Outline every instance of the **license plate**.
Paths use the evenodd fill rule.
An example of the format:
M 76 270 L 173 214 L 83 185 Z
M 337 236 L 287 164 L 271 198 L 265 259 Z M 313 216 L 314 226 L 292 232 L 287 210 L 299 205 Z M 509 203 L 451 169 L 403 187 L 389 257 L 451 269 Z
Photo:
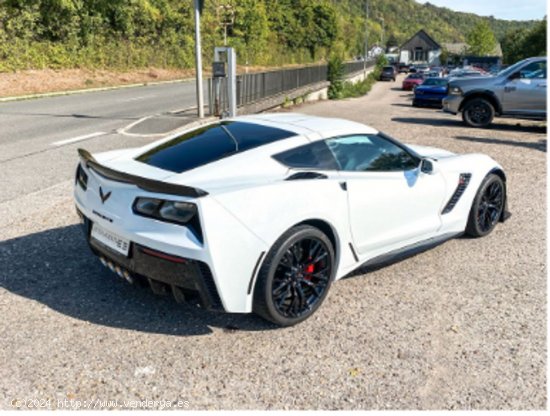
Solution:
M 98 241 L 102 244 L 115 251 L 125 256 L 128 256 L 130 241 L 123 238 L 113 233 L 94 223 L 92 229 L 91 233 L 91 237 Z

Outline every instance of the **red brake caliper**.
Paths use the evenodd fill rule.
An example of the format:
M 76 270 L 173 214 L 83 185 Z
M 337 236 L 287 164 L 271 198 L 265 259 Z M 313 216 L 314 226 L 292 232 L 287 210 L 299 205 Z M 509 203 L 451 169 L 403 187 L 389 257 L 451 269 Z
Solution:
M 310 264 L 306 266 L 305 270 L 305 274 L 304 278 L 310 281 L 312 276 L 311 276 L 314 272 L 315 267 L 314 264 Z

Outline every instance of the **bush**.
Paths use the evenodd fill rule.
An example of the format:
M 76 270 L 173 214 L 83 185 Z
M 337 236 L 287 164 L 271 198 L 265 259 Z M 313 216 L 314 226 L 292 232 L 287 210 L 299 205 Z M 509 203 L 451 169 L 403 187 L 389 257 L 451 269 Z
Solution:
M 331 97 L 331 88 L 333 84 L 331 80 L 331 87 L 329 87 L 329 98 L 331 99 L 354 98 L 366 95 L 370 91 L 372 87 L 379 79 L 383 66 L 387 65 L 387 60 L 384 55 L 378 57 L 376 65 L 372 72 L 371 71 L 364 80 L 354 83 L 350 82 L 343 82 L 341 76 L 339 81 L 333 89 L 333 93 Z M 331 66 L 329 62 L 329 78 L 330 76 Z
M 328 90 L 328 99 L 337 99 L 341 98 L 343 87 L 344 68 L 342 59 L 338 56 L 334 56 L 329 60 L 328 67 L 328 74 L 327 78 L 330 83 Z

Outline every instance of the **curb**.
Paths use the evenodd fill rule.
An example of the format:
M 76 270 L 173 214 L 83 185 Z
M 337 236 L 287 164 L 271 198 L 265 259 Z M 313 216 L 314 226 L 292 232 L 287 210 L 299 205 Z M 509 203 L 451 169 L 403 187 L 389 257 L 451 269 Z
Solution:
M 98 92 L 122 89 L 142 87 L 187 82 L 193 81 L 195 78 L 186 78 L 182 79 L 162 81 L 147 82 L 131 84 L 112 86 L 83 89 L 63 91 L 44 93 L 32 94 L 19 96 L 5 97 L 0 97 L 0 103 L 5 102 L 20 101 L 40 98 L 44 98 L 62 96 L 79 94 L 91 92 Z

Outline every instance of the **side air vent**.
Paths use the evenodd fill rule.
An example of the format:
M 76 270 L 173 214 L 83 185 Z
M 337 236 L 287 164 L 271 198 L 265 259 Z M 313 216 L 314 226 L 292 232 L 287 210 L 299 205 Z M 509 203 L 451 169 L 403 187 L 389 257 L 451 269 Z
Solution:
M 444 208 L 441 214 L 447 214 L 452 211 L 455 206 L 458 202 L 465 191 L 470 181 L 472 175 L 469 173 L 461 173 L 459 177 L 459 182 L 455 191 L 450 199 Z
M 298 172 L 286 178 L 285 180 L 289 181 L 290 180 L 300 180 L 319 179 L 327 179 L 328 177 L 324 174 L 316 172 Z
M 212 274 L 208 265 L 200 261 L 195 261 L 201 273 L 204 284 L 208 292 L 210 299 L 210 308 L 219 311 L 223 311 L 224 309 L 213 278 Z

